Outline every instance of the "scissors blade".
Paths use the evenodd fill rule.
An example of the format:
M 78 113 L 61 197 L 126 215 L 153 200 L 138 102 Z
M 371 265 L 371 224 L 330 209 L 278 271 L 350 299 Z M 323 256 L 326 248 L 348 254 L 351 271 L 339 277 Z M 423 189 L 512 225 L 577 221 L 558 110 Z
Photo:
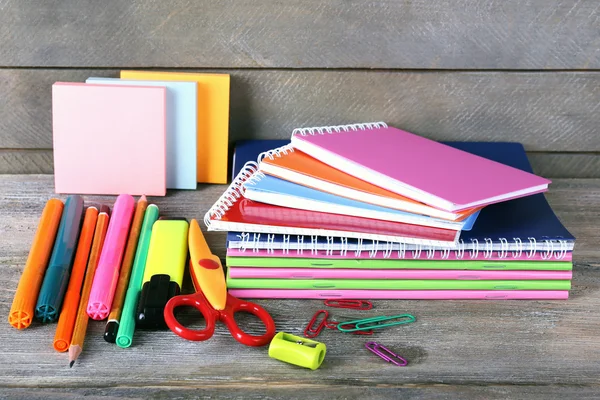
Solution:
M 188 238 L 192 269 L 191 270 L 193 280 L 195 284 L 200 285 L 195 290 L 201 290 L 208 301 L 215 310 L 224 310 L 227 298 L 227 291 L 225 278 L 220 259 L 211 252 L 198 223 L 196 219 L 192 219 L 190 225 Z

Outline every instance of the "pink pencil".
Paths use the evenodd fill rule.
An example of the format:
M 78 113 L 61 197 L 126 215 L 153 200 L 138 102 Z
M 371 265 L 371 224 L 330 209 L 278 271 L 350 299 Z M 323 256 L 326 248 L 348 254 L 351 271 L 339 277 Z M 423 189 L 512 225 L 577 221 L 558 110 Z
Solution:
M 87 307 L 87 313 L 89 317 L 95 320 L 103 320 L 109 315 L 118 279 L 122 259 L 133 215 L 135 204 L 133 196 L 122 194 L 117 197 L 109 225 L 99 262 L 95 273 L 92 287 Z
M 568 299 L 569 291 L 525 290 L 503 291 L 469 290 L 313 290 L 273 289 L 230 289 L 228 293 L 239 298 L 252 298 L 319 299 L 389 299 L 412 300 L 464 300 L 469 299 L 478 300 L 563 300 Z
M 500 271 L 482 270 L 423 270 L 399 269 L 395 270 L 389 269 L 345 269 L 331 268 L 327 269 L 309 268 L 271 268 L 229 267 L 229 274 L 231 278 L 260 278 L 291 279 L 433 279 L 456 280 L 572 280 L 572 270 L 504 270 Z

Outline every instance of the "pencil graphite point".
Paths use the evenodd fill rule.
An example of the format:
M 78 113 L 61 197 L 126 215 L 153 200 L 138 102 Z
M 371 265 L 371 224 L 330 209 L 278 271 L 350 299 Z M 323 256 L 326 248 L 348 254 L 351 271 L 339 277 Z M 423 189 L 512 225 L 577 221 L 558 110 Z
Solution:
M 77 345 L 71 345 L 69 348 L 69 353 L 70 369 L 74 365 L 75 361 L 78 357 L 81 354 L 82 350 L 81 346 Z

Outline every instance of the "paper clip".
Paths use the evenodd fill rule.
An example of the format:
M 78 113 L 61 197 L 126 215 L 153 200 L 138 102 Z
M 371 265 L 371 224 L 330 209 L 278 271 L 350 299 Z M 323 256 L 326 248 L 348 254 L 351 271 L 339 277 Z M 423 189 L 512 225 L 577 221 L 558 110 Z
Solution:
M 310 321 L 308 325 L 304 331 L 304 336 L 309 338 L 313 338 L 317 337 L 322 330 L 326 325 L 328 316 L 329 315 L 328 311 L 324 310 L 318 310 L 315 314 Z M 323 320 L 317 324 L 318 317 L 322 314 L 324 315 Z
M 333 321 L 326 321 L 325 323 L 325 327 L 331 329 L 337 329 L 339 322 Z M 374 331 L 370 330 L 361 331 L 363 330 L 359 331 L 352 332 L 352 334 L 359 335 L 372 335 Z
M 338 300 L 332 299 L 328 299 L 324 301 L 325 306 L 337 308 L 341 308 L 361 310 L 369 310 L 373 308 L 372 302 L 365 300 L 344 300 L 346 299 Z
M 405 366 L 408 364 L 407 360 L 389 350 L 386 347 L 375 342 L 367 342 L 365 345 L 366 348 L 386 361 L 394 364 L 398 366 Z M 399 362 L 395 360 L 401 360 Z
M 416 319 L 413 315 L 407 314 L 401 314 L 403 315 L 389 316 L 383 316 L 357 320 L 337 324 L 337 329 L 343 332 L 350 332 L 384 328 L 385 327 L 404 324 L 412 323 L 416 321 Z M 379 324 L 379 322 L 392 320 L 397 319 L 399 320 L 389 323 Z M 349 325 L 355 325 L 351 327 L 343 328 Z

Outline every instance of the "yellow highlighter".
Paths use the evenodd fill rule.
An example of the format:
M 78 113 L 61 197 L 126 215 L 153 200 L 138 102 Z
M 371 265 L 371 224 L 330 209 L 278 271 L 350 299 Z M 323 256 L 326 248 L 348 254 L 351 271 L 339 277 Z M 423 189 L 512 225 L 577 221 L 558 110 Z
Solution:
M 181 289 L 188 251 L 188 237 L 189 223 L 184 219 L 165 219 L 161 218 L 154 223 L 144 273 L 142 290 L 136 311 L 137 318 L 136 327 L 144 329 L 167 329 L 164 319 L 164 307 L 170 298 L 179 294 Z
M 202 287 L 196 289 L 197 291 L 201 289 L 209 303 L 217 310 L 222 310 L 225 308 L 227 297 L 226 283 L 221 262 L 218 256 L 212 254 L 205 240 L 199 225 L 195 219 L 192 219 L 189 230 L 189 245 L 191 266 L 193 269 L 193 275 L 197 278 L 195 279 Z M 212 260 L 207 262 L 206 260 Z

